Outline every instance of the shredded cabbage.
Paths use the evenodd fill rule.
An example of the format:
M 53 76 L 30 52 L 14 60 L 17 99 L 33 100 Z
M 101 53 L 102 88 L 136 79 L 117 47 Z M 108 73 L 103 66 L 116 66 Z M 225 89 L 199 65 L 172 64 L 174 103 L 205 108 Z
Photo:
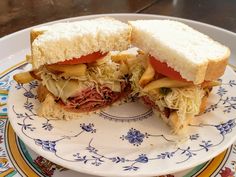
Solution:
M 110 58 L 111 57 L 105 57 L 102 61 L 98 61 L 94 64 L 93 65 L 88 67 L 86 75 L 86 80 L 92 80 L 102 85 L 104 84 L 108 85 L 108 87 L 114 91 L 120 91 L 119 86 L 117 86 L 117 82 L 124 81 L 124 79 L 122 79 L 123 73 L 122 74 L 119 68 L 120 67 L 118 63 L 113 62 Z
M 144 63 L 144 59 L 142 58 L 141 57 L 138 61 L 138 57 L 137 60 L 131 65 L 130 70 L 131 76 L 129 80 L 131 84 L 132 93 L 130 94 L 133 96 L 139 94 L 139 96 L 141 96 L 142 90 L 141 85 L 140 87 L 139 81 L 145 70 Z
M 201 103 L 201 101 L 204 95 L 204 90 L 198 86 L 191 86 L 193 87 L 175 88 L 171 88 L 171 92 L 165 95 L 159 95 L 159 99 L 156 99 L 156 104 L 161 106 L 162 107 L 166 107 L 172 109 L 177 110 L 178 118 L 179 116 L 180 121 L 184 121 L 187 115 L 187 114 L 193 116 L 198 114 L 200 109 Z

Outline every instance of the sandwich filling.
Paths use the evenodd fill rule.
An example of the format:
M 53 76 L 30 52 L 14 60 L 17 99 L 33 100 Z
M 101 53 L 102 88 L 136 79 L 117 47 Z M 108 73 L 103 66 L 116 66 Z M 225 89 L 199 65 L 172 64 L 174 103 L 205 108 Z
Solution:
M 47 89 L 40 89 L 40 92 L 51 93 L 54 97 L 56 102 L 60 104 L 64 109 L 68 109 L 77 112 L 81 112 L 92 111 L 106 106 L 111 104 L 119 99 L 124 96 L 124 93 L 128 93 L 129 85 L 126 78 L 124 73 L 120 69 L 120 65 L 116 63 L 111 60 L 111 56 L 112 55 L 108 54 L 98 59 L 92 61 L 84 60 L 82 61 L 87 63 L 74 63 L 77 61 L 73 61 L 67 60 L 71 64 L 66 64 L 62 63 L 50 65 L 45 65 L 42 69 L 41 75 L 42 85 Z M 42 98 L 41 101 L 42 101 L 46 98 Z M 68 70 L 66 68 L 67 66 Z
M 178 119 L 178 125 L 174 125 L 175 131 L 176 132 L 183 127 L 188 118 L 199 114 L 203 112 L 205 108 L 205 102 L 213 86 L 218 85 L 218 82 L 206 81 L 203 84 L 195 85 L 191 82 L 186 81 L 179 73 L 168 67 L 166 63 L 162 63 L 153 57 L 149 56 L 145 65 L 135 65 L 131 73 L 133 73 L 130 80 L 133 92 L 133 94 L 139 93 L 138 97 L 141 97 L 145 104 L 157 110 L 168 123 L 173 116 L 173 115 L 177 115 Z

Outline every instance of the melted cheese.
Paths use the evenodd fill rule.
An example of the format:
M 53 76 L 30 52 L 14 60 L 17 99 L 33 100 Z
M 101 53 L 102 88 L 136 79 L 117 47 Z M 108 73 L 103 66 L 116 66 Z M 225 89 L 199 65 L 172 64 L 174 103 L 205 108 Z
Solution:
M 87 88 L 90 86 L 92 87 L 95 84 L 92 82 L 79 82 L 76 80 L 68 80 L 60 79 L 56 80 L 51 77 L 51 75 L 45 73 L 43 74 L 42 75 L 43 85 L 45 85 L 50 92 L 56 97 L 61 98 L 63 102 L 67 102 L 65 101 L 70 97 L 76 96 L 78 93 Z

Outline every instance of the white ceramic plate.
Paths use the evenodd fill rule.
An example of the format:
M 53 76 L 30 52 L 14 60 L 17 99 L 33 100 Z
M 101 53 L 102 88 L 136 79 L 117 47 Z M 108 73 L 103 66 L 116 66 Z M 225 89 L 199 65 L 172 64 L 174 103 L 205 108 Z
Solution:
M 199 122 L 194 125 L 189 126 L 189 134 L 181 140 L 180 137 L 172 136 L 168 128 L 163 122 L 156 118 L 148 108 L 137 102 L 129 102 L 120 106 L 115 106 L 101 113 L 84 117 L 77 120 L 65 121 L 50 121 L 45 118 L 41 118 L 34 114 L 39 104 L 37 100 L 35 91 L 37 86 L 37 81 L 23 86 L 13 83 L 9 96 L 8 103 L 8 112 L 9 118 L 14 129 L 20 138 L 31 148 L 41 155 L 58 164 L 74 170 L 95 175 L 112 176 L 146 176 L 166 174 L 186 169 L 194 166 L 212 158 L 228 147 L 235 139 L 236 130 L 235 126 L 236 110 L 236 99 L 234 90 L 236 86 L 236 76 L 232 69 L 227 68 L 226 72 L 222 79 L 224 84 L 220 87 L 216 87 L 210 97 L 207 112 L 203 115 L 197 118 Z M 2 61 L 9 61 L 10 57 L 12 62 L 17 62 L 29 49 L 28 43 L 29 39 L 29 29 L 24 30 L 1 39 L 0 46 L 5 46 L 6 49 L 2 55 Z M 182 21 L 199 30 L 209 35 L 231 47 L 232 51 L 232 56 L 236 56 L 233 49 L 236 45 L 234 43 L 235 34 L 219 28 L 196 22 L 180 19 L 175 19 Z M 128 14 L 114 14 L 109 15 L 124 21 L 137 19 L 170 18 L 161 16 Z M 97 17 L 98 16 L 87 16 L 67 20 L 72 21 Z M 10 62 L 5 62 L 5 65 L 9 64 Z

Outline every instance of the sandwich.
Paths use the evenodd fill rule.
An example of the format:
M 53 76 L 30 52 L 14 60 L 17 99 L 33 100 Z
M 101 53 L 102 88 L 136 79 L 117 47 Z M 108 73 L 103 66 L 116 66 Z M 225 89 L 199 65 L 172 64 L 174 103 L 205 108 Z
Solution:
M 187 125 L 192 121 L 195 116 L 204 112 L 209 94 L 211 91 L 213 86 L 219 85 L 218 78 L 223 75 L 230 55 L 230 50 L 226 47 L 194 29 L 180 22 L 169 20 L 138 20 L 136 21 L 128 21 L 132 28 L 131 40 L 133 45 L 141 49 L 146 55 L 145 64 L 140 64 L 134 68 L 136 74 L 131 77 L 132 89 L 136 91 L 143 100 L 145 104 L 153 108 L 154 112 L 164 120 L 172 129 L 174 133 L 180 133 L 185 132 Z
M 40 81 L 37 92 L 41 105 L 38 111 L 38 115 L 55 119 L 70 119 L 83 115 L 79 113 L 88 113 L 100 110 L 111 105 L 115 102 L 128 96 L 141 98 L 145 104 L 152 108 L 159 118 L 160 117 L 172 128 L 173 132 L 179 134 L 185 131 L 188 124 L 192 121 L 194 117 L 204 112 L 207 102 L 208 97 L 213 87 L 220 85 L 218 78 L 223 75 L 230 55 L 230 50 L 225 46 L 217 42 L 205 35 L 180 22 L 168 20 L 145 20 L 129 21 L 129 25 L 111 18 L 100 18 L 96 19 L 68 23 L 61 23 L 35 28 L 31 31 L 31 55 L 27 56 L 27 60 L 32 64 L 32 70 L 28 72 L 16 74 L 13 78 L 19 83 L 27 83 L 35 79 Z M 128 49 L 132 45 L 138 48 L 136 54 L 131 54 L 124 52 L 119 52 L 115 56 L 113 51 L 123 51 Z
M 127 49 L 130 45 L 131 30 L 130 26 L 117 20 L 110 18 L 99 18 L 95 19 L 66 23 L 59 23 L 48 26 L 37 27 L 31 30 L 31 55 L 27 57 L 28 62 L 32 64 L 32 70 L 28 72 L 16 74 L 13 78 L 19 83 L 26 83 L 34 79 L 40 80 L 40 84 L 37 91 L 38 98 L 41 103 L 38 113 L 39 116 L 49 117 L 53 119 L 69 119 L 77 117 L 83 113 L 87 113 L 102 109 L 125 97 L 129 92 L 130 87 L 126 77 L 127 77 L 126 71 L 122 70 L 122 65 L 111 60 L 111 51 L 122 51 Z

